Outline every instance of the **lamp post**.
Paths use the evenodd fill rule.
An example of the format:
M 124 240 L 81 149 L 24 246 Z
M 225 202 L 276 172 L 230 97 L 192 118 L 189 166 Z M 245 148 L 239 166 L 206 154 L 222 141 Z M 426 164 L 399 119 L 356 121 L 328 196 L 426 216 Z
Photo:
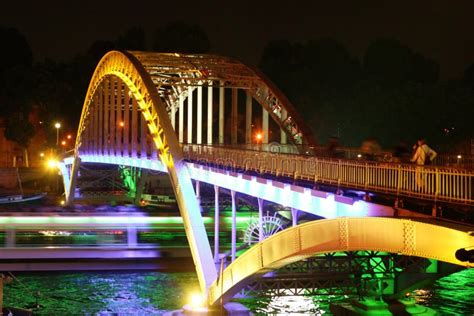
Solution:
M 58 122 L 56 122 L 55 125 L 54 125 L 57 131 L 57 135 L 56 144 L 58 147 L 59 143 L 59 130 L 61 126 L 62 125 Z

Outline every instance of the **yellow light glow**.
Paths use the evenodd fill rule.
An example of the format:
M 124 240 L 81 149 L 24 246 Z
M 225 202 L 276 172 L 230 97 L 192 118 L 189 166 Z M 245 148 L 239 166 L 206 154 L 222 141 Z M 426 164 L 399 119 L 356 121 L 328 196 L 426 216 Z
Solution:
M 457 155 L 457 159 L 461 159 L 463 157 L 461 155 Z
M 123 126 L 125 125 L 123 121 L 119 123 L 120 128 L 121 127 L 125 127 Z
M 44 157 L 44 153 L 42 151 L 40 154 L 40 157 Z
M 67 136 L 67 139 L 71 139 L 72 137 L 71 133 L 70 135 L 69 133 Z
M 60 205 L 65 205 L 65 201 L 63 200 L 61 200 L 60 203 Z
M 63 140 L 61 143 L 64 147 L 66 145 L 66 141 Z
M 195 308 L 204 307 L 204 299 L 202 295 L 200 294 L 194 293 L 191 295 L 191 299 L 190 306 L 191 308 Z
M 55 126 L 55 128 L 59 129 L 61 126 L 62 125 L 58 122 L 56 122 L 54 126 Z
M 58 161 L 54 159 L 49 159 L 51 160 L 48 160 L 47 164 L 49 168 L 57 168 L 59 166 Z
M 361 154 L 357 154 L 357 158 L 361 158 L 363 156 Z
M 256 135 L 256 139 L 259 140 L 261 140 L 263 136 L 262 133 L 257 133 Z

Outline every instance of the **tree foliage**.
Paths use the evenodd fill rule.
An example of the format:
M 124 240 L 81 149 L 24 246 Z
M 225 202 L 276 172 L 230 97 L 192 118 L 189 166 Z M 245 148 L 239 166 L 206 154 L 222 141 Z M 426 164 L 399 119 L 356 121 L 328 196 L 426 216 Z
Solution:
M 190 53 L 207 53 L 210 49 L 210 42 L 205 31 L 198 25 L 185 23 L 186 22 L 173 22 L 166 25 L 162 28 L 158 28 L 155 32 L 153 40 L 153 50 L 159 52 L 173 52 L 189 54 Z
M 32 137 L 34 136 L 35 132 L 33 125 L 22 114 L 16 113 L 15 115 L 8 117 L 5 130 L 5 136 L 8 140 L 16 142 L 19 145 L 24 148 L 27 147 Z
M 296 106 L 321 142 L 325 144 L 330 137 L 337 136 L 345 146 L 359 146 L 365 138 L 374 137 L 386 148 L 394 145 L 401 141 L 412 142 L 423 136 L 440 148 L 444 145 L 447 150 L 450 144 L 474 137 L 474 128 L 465 117 L 474 116 L 474 70 L 474 66 L 467 68 L 463 81 L 447 82 L 439 82 L 439 64 L 392 39 L 377 39 L 370 43 L 360 62 L 358 57 L 351 55 L 342 44 L 332 39 L 322 39 L 303 43 L 294 43 L 283 40 L 269 42 L 264 49 L 260 64 L 261 69 L 275 82 Z

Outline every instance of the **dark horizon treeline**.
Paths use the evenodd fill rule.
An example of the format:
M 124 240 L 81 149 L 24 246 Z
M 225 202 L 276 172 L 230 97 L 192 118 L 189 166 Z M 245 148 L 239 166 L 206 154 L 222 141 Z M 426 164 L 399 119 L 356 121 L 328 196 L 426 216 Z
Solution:
M 462 79 L 442 81 L 439 77 L 439 64 L 417 53 L 394 39 L 373 39 L 362 58 L 352 55 L 339 41 L 327 38 L 304 42 L 272 41 L 265 46 L 258 66 L 286 95 L 295 106 L 321 143 L 325 144 L 331 136 L 339 137 L 340 143 L 346 146 L 359 146 L 364 139 L 373 137 L 385 148 L 389 149 L 401 141 L 411 144 L 419 137 L 425 137 L 430 145 L 441 151 L 459 151 L 462 144 L 465 148 L 474 134 L 474 124 L 470 123 L 474 115 L 474 63 L 468 66 Z M 197 25 L 175 22 L 157 29 L 148 44 L 146 33 L 139 27 L 132 27 L 112 41 L 95 41 L 88 49 L 65 62 L 51 60 L 35 61 L 30 47 L 25 37 L 15 29 L 0 26 L 0 40 L 10 46 L 0 52 L 0 115 L 7 118 L 8 137 L 22 144 L 27 143 L 33 132 L 24 118 L 34 104 L 41 107 L 45 124 L 49 124 L 58 119 L 64 122 L 70 132 L 75 132 L 82 108 L 83 100 L 94 69 L 100 59 L 107 51 L 118 49 L 189 53 L 212 53 L 211 44 L 205 32 Z M 46 129 L 54 140 L 54 129 Z
M 445 81 L 439 79 L 439 66 L 436 62 L 417 53 L 394 39 L 377 39 L 371 42 L 362 58 L 353 55 L 339 42 L 333 39 L 320 39 L 303 43 L 296 43 L 284 40 L 269 42 L 264 50 L 260 65 L 261 70 L 268 75 L 295 105 L 322 143 L 326 143 L 331 136 L 339 137 L 340 142 L 347 146 L 359 146 L 365 138 L 374 138 L 385 148 L 391 148 L 402 141 L 410 145 L 421 137 L 440 150 L 447 151 L 459 150 L 461 145 L 467 146 L 474 133 L 474 125 L 471 121 L 474 116 L 474 64 L 468 67 L 463 78 Z

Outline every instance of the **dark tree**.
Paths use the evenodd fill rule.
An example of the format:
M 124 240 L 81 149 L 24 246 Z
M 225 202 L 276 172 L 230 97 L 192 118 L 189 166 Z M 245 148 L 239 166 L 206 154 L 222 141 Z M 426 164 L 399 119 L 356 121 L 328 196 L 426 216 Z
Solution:
M 120 35 L 116 41 L 116 45 L 117 49 L 126 50 L 130 50 L 147 51 L 146 42 L 146 37 L 145 33 L 143 29 L 139 27 L 132 27 L 126 31 L 121 35 Z
M 390 39 L 377 39 L 369 44 L 369 46 L 364 57 L 364 69 L 369 79 L 373 80 L 387 86 L 396 86 L 408 82 L 431 83 L 437 82 L 439 73 L 439 66 L 433 61 L 419 54 L 415 53 L 409 48 L 401 44 L 399 41 Z
M 0 42 L 3 43 L 2 48 L 0 51 L 0 73 L 6 69 L 14 67 L 31 67 L 33 60 L 33 55 L 30 47 L 24 35 L 17 30 L 13 28 L 8 28 L 0 26 Z
M 162 28 L 157 29 L 154 35 L 153 42 L 153 50 L 159 52 L 173 52 L 189 54 L 190 53 L 207 53 L 210 49 L 210 42 L 206 33 L 200 26 L 193 24 L 189 24 L 182 22 L 174 22 L 169 24 L 168 24 Z
M 468 82 L 472 84 L 474 84 L 474 62 L 467 67 L 464 73 L 464 81 Z
M 112 41 L 105 41 L 99 40 L 101 41 L 96 41 L 92 43 L 87 52 L 87 55 L 92 57 L 92 58 L 98 62 L 106 53 L 117 48 L 115 43 Z
M 358 59 L 351 56 L 347 49 L 338 41 L 331 39 L 322 39 L 317 41 L 311 41 L 306 44 L 303 53 L 303 62 L 305 71 L 309 72 L 307 75 L 312 77 L 319 85 L 337 87 L 346 87 L 349 85 L 353 85 L 360 75 L 360 65 Z
M 35 133 L 33 125 L 29 122 L 27 117 L 26 117 L 20 113 L 16 113 L 8 118 L 6 123 L 5 136 L 8 140 L 16 142 L 20 146 L 25 149 L 28 145 L 31 139 Z

